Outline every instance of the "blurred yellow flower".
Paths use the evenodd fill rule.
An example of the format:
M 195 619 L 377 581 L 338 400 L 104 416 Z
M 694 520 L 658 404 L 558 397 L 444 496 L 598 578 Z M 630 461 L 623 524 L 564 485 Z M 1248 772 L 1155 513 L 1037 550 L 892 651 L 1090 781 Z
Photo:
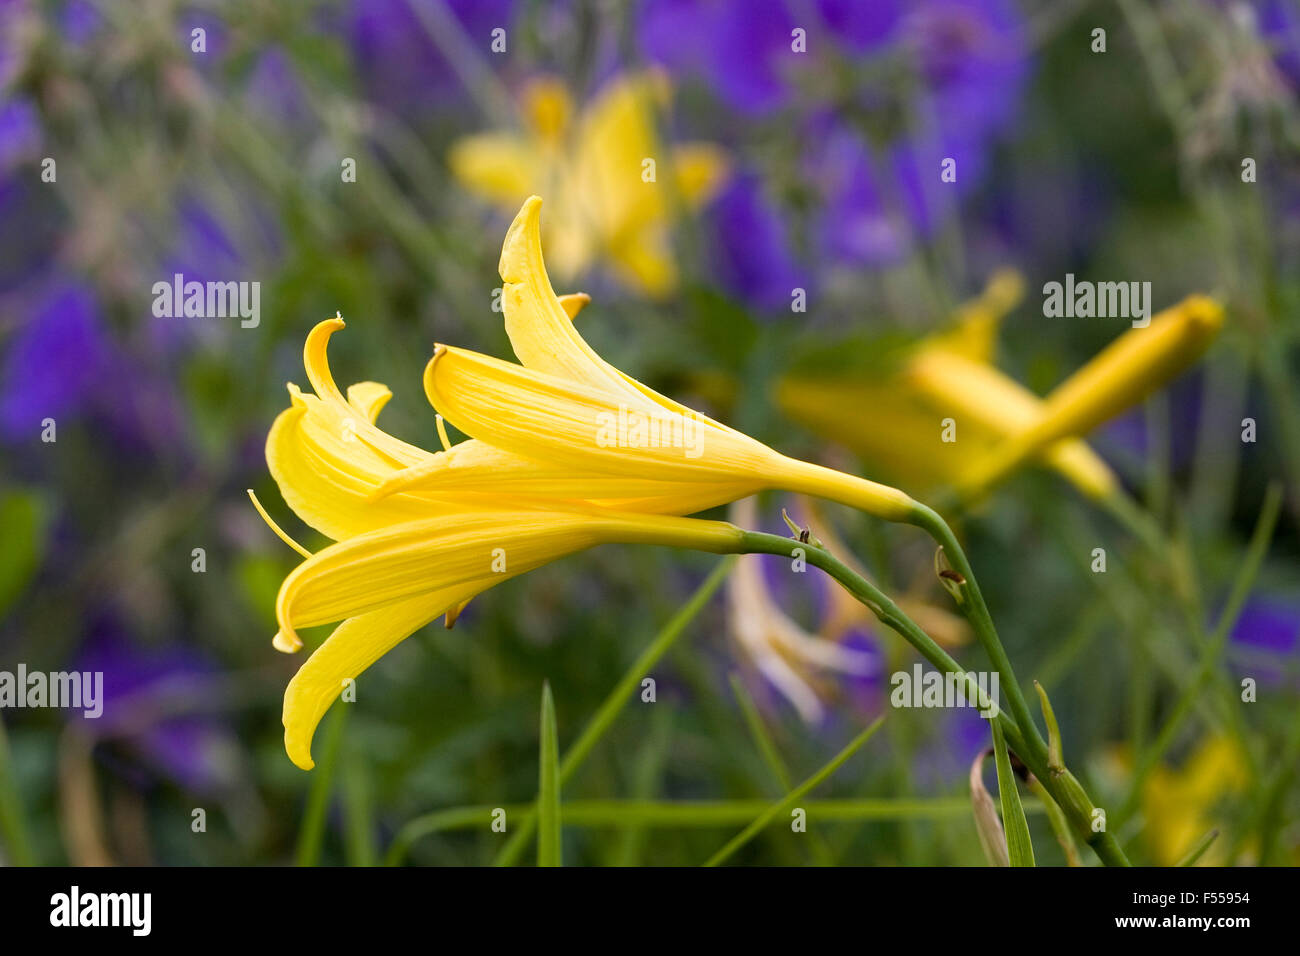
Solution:
M 468 136 L 454 143 L 447 158 L 453 175 L 473 192 L 510 212 L 535 192 L 552 197 L 545 243 L 558 278 L 569 282 L 599 259 L 604 259 L 625 284 L 657 298 L 676 288 L 677 272 L 671 249 L 671 225 L 683 212 L 698 208 L 714 194 L 727 174 L 727 160 L 721 148 L 705 143 L 663 144 L 657 132 L 658 117 L 670 100 L 669 84 L 662 74 L 649 72 L 618 76 L 578 114 L 562 81 L 552 78 L 537 79 L 524 90 L 519 107 L 522 131 L 492 131 Z
M 777 384 L 776 400 L 790 417 L 849 449 L 918 493 L 955 485 L 1001 443 L 1035 423 L 1042 413 L 1042 400 L 993 366 L 997 327 L 1002 317 L 1014 308 L 1022 296 L 1023 282 L 1017 273 L 1005 271 L 995 275 L 981 296 L 961 308 L 951 329 L 926 339 L 905 360 L 900 370 L 883 380 L 788 378 Z M 1118 485 L 1107 465 L 1081 440 L 1066 438 L 1046 447 L 1042 459 L 1091 497 L 1103 497 Z M 957 441 L 944 442 L 940 425 L 947 417 L 957 422 Z
M 1156 315 L 1147 326 L 1130 328 L 1049 394 L 1043 402 L 1040 414 L 1030 427 L 1020 430 L 961 480 L 958 489 L 971 496 L 996 483 L 1020 465 L 1068 436 L 1084 436 L 1102 423 L 1133 406 L 1176 377 L 1201 357 L 1222 327 L 1225 310 L 1216 300 L 1195 294 Z
M 1245 759 L 1235 742 L 1223 737 L 1212 737 L 1202 742 L 1179 771 L 1160 765 L 1148 777 L 1142 792 L 1142 807 L 1146 823 L 1145 836 L 1157 865 L 1175 866 L 1215 824 L 1214 810 L 1219 803 L 1245 790 L 1249 782 Z M 1199 861 L 1203 865 L 1222 865 L 1222 846 L 1224 841 L 1218 840 Z
M 996 323 L 1020 298 L 1020 279 L 1006 272 L 995 277 L 982 297 L 964 308 L 954 329 L 921 343 L 904 361 L 898 372 L 879 382 L 838 379 L 787 378 L 777 386 L 777 400 L 786 413 L 818 433 L 847 447 L 900 483 L 920 492 L 941 488 L 954 488 L 965 498 L 974 499 L 1024 464 L 1038 460 L 1054 468 L 1090 498 L 1101 500 L 1119 491 L 1118 478 L 1081 438 L 1096 427 L 1138 403 L 1194 363 L 1217 334 L 1223 320 L 1222 306 L 1207 297 L 1193 296 L 1155 316 L 1148 327 L 1129 329 L 1042 400 L 990 365 Z M 953 419 L 949 440 L 945 440 L 944 419 Z

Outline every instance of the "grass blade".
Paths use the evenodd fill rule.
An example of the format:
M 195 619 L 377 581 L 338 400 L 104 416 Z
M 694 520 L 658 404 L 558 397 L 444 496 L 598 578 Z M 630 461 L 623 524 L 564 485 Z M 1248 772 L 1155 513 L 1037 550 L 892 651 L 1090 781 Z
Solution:
M 562 865 L 561 850 L 560 779 L 557 724 L 553 698 L 549 682 L 545 682 L 542 690 L 538 811 L 538 848 L 537 863 L 539 867 L 557 867 Z
M 792 785 L 788 770 L 752 697 L 748 692 L 738 674 L 730 674 L 731 689 L 740 706 L 747 726 L 758 750 L 781 791 L 789 791 Z M 821 866 L 834 866 L 834 858 L 824 840 L 817 833 L 809 833 L 810 845 L 814 862 Z
M 315 866 L 319 861 L 323 842 L 327 810 L 348 708 L 340 702 L 333 707 L 329 716 L 323 755 L 313 775 L 297 843 L 296 862 L 298 866 Z
M 568 828 L 607 829 L 624 832 L 636 829 L 705 829 L 743 825 L 770 808 L 769 800 L 754 799 L 711 801 L 660 801 L 644 799 L 594 799 L 565 801 L 563 805 L 563 823 Z M 809 800 L 801 805 L 821 824 L 859 825 L 869 822 L 956 819 L 971 812 L 968 799 L 943 797 L 902 799 L 880 798 Z M 411 846 L 422 838 L 443 832 L 480 829 L 488 825 L 497 806 L 478 805 L 443 809 L 412 819 L 401 829 L 387 852 L 384 865 L 393 866 L 402 864 Z M 517 818 L 533 808 L 532 803 L 503 806 L 508 818 Z M 1037 804 L 1026 808 L 1029 813 L 1043 812 Z
M 997 776 L 1004 828 L 1006 834 L 1009 863 L 1013 867 L 1034 867 L 1035 863 L 1028 825 L 1018 791 L 1014 773 L 1011 767 L 1006 745 L 999 722 L 995 719 L 990 721 L 993 735 Z
M 634 697 L 634 691 L 648 671 L 669 652 L 685 632 L 686 627 L 702 609 L 724 581 L 736 559 L 732 556 L 723 560 L 660 631 L 649 645 L 627 670 L 565 755 L 560 767 L 561 784 L 567 783 L 628 702 Z M 492 863 L 497 866 L 510 866 L 519 860 L 536 828 L 537 818 L 535 809 L 522 815 L 518 826 Z
M 856 753 L 875 733 L 884 722 L 881 716 L 852 741 L 828 763 L 779 801 L 771 806 L 740 833 L 730 841 L 704 864 L 709 867 L 716 866 L 723 862 L 760 832 L 778 815 L 790 809 L 804 796 L 827 779 Z
M 1177 867 L 1192 867 L 1205 854 L 1219 835 L 1219 830 L 1215 828 L 1208 832 L 1177 865 Z

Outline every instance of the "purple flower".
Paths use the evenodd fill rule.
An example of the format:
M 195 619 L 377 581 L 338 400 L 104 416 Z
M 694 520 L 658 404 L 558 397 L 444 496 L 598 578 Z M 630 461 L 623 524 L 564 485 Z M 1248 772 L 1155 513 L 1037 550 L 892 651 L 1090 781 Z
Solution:
M 907 53 L 920 82 L 921 97 L 898 105 L 909 119 L 904 133 L 869 144 L 867 135 L 845 117 L 819 117 L 808 140 L 812 145 L 807 162 L 810 180 L 820 185 L 822 201 L 814 232 L 824 258 L 854 266 L 886 264 L 901 257 L 920 239 L 926 238 L 985 173 L 993 141 L 1014 117 L 1015 106 L 1028 66 L 1015 9 L 1000 0 L 976 0 L 960 5 L 938 2 L 921 2 L 891 10 L 892 24 L 882 34 L 895 50 Z M 868 88 L 857 91 L 860 106 L 868 113 L 881 111 L 891 98 L 891 90 Z M 940 174 L 950 159 L 955 180 L 943 182 Z
M 927 232 L 931 218 L 915 163 L 909 161 L 906 149 L 874 161 L 860 135 L 845 127 L 837 127 L 827 134 L 810 165 L 810 177 L 821 186 L 822 197 L 814 235 L 823 257 L 832 261 L 857 265 L 887 263 L 902 257 L 911 245 L 916 231 Z M 890 207 L 890 195 L 895 197 L 897 208 Z
M 31 441 L 40 434 L 43 418 L 59 420 L 85 414 L 96 391 L 103 387 L 112 361 L 112 347 L 103 330 L 98 304 L 90 289 L 75 282 L 58 282 L 44 293 L 7 347 L 3 361 L 5 388 L 0 395 L 0 435 L 12 441 Z
M 1172 471 L 1183 471 L 1191 466 L 1196 450 L 1196 440 L 1202 423 L 1202 396 L 1204 388 L 1203 376 L 1198 372 L 1192 372 L 1172 384 L 1169 389 L 1167 426 L 1169 463 Z M 1126 457 L 1140 462 L 1152 453 L 1152 437 L 1149 430 L 1147 409 L 1140 407 L 1129 411 L 1102 427 L 1100 434 L 1103 447 L 1109 446 L 1121 460 Z
M 307 115 L 301 87 L 291 59 L 282 48 L 272 47 L 259 56 L 247 81 L 245 95 L 252 109 L 259 111 L 280 124 L 301 123 Z
M 863 76 L 836 98 L 834 112 L 823 107 L 824 94 L 805 111 L 803 172 L 819 198 L 808 231 L 816 261 L 857 267 L 893 263 L 930 235 L 986 173 L 993 142 L 1011 122 L 1029 65 L 1018 13 L 1010 0 L 917 0 L 913 2 L 852 3 L 847 0 L 814 0 L 803 7 L 777 0 L 653 0 L 644 6 L 639 31 L 644 56 L 673 73 L 701 76 L 716 95 L 742 114 L 767 114 L 792 102 L 799 87 L 796 73 L 820 71 L 833 79 L 827 61 L 874 56 L 884 68 Z M 775 283 L 764 289 L 757 280 L 768 266 L 782 282 L 793 272 L 776 224 L 783 212 L 736 184 L 722 213 L 760 226 L 754 235 L 728 229 L 719 237 L 727 286 L 764 305 L 773 302 Z M 794 28 L 805 29 L 808 53 L 792 51 Z M 945 159 L 955 161 L 954 182 L 940 181 Z
M 421 111 L 460 92 L 460 82 L 454 69 L 432 38 L 424 20 L 437 14 L 429 0 L 358 0 L 353 4 L 348 28 L 358 73 L 372 98 L 395 112 Z M 446 0 L 445 4 L 471 43 L 477 45 L 473 55 L 488 55 L 493 30 L 499 27 L 507 29 L 507 44 L 513 42 L 514 0 Z
M 761 181 L 753 173 L 743 173 L 734 177 L 724 191 L 713 201 L 707 212 L 707 227 L 713 235 L 710 244 L 714 257 L 714 271 L 728 291 L 757 308 L 772 311 L 789 307 L 794 288 L 809 288 L 809 278 L 794 256 L 785 222 L 779 209 L 765 192 Z
M 62 278 L 44 281 L 14 337 L 7 341 L 0 363 L 7 389 L 0 396 L 0 439 L 18 444 L 37 442 L 47 417 L 61 426 L 70 421 L 91 421 L 101 427 L 95 433 L 101 440 L 111 443 L 116 454 L 164 448 L 175 454 L 184 449 L 184 434 L 174 392 L 164 378 L 129 357 L 111 338 L 93 290 L 77 280 Z
M 37 111 L 27 100 L 18 98 L 0 102 L 0 175 L 6 173 L 19 163 L 35 157 L 41 141 L 41 134 Z
M 882 42 L 899 13 L 895 2 L 865 3 L 849 0 L 818 0 L 807 8 L 781 0 L 652 0 L 643 5 L 637 32 L 644 57 L 678 75 L 700 75 L 723 101 L 740 112 L 755 115 L 779 108 L 790 102 L 793 72 L 824 62 L 825 46 L 837 47 L 855 54 Z M 804 30 L 804 52 L 795 51 L 795 29 Z M 812 19 L 803 19 L 805 8 Z
M 1256 26 L 1261 38 L 1271 51 L 1275 64 L 1293 87 L 1300 88 L 1300 11 L 1291 0 L 1259 0 L 1251 8 L 1255 14 Z
M 1231 634 L 1231 643 L 1244 661 L 1244 676 L 1253 676 L 1264 682 L 1275 685 L 1283 681 L 1283 669 L 1289 664 L 1293 664 L 1295 655 L 1300 651 L 1300 602 L 1293 598 L 1258 596 L 1248 601 L 1243 609 Z
M 278 253 L 282 242 L 277 223 L 261 209 L 248 210 L 239 224 L 247 223 L 247 228 L 237 232 L 209 203 L 193 194 L 178 201 L 174 232 L 169 248 L 158 264 L 160 270 L 155 280 L 171 282 L 179 272 L 187 282 L 255 281 L 258 276 L 249 274 L 253 264 L 260 261 L 259 255 L 272 256 Z M 201 337 L 215 337 L 222 334 L 220 325 L 166 317 L 150 317 L 150 335 L 152 344 L 167 355 L 174 355 Z
M 972 706 L 943 710 L 935 722 L 937 726 L 936 735 L 920 747 L 913 761 L 914 786 L 922 793 L 947 792 L 960 788 L 964 790 L 971 765 L 978 755 L 992 745 L 991 731 L 988 721 L 980 716 L 978 710 Z
M 96 5 L 88 0 L 70 0 L 62 5 L 59 15 L 60 32 L 63 40 L 74 47 L 81 47 L 91 40 L 101 27 L 103 22 Z
M 1233 630 L 1231 639 L 1235 643 L 1268 651 L 1278 654 L 1293 654 L 1300 648 L 1300 605 L 1296 601 L 1267 597 L 1258 597 L 1249 601 L 1244 608 Z
M 79 672 L 103 673 L 103 715 L 93 720 L 85 719 L 89 730 L 103 737 L 122 738 L 139 760 L 151 770 L 194 793 L 206 793 L 229 788 L 241 770 L 238 744 L 226 723 L 202 700 L 215 694 L 219 672 L 213 662 L 199 652 L 177 647 L 147 650 L 132 643 L 113 627 L 98 625 L 75 667 Z

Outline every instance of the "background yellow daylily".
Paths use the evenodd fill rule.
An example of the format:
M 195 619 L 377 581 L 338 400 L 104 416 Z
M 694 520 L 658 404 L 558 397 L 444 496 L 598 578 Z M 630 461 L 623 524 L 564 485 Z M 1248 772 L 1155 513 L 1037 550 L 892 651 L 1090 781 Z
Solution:
M 666 296 L 677 286 L 677 271 L 671 237 L 672 223 L 684 212 L 698 208 L 712 196 L 725 178 L 728 164 L 723 149 L 707 143 L 667 144 L 659 133 L 671 95 L 667 79 L 657 72 L 622 74 L 608 82 L 591 102 L 576 108 L 563 81 L 553 77 L 538 78 L 525 86 L 518 103 L 520 129 L 478 133 L 455 142 L 447 157 L 454 176 L 471 191 L 512 213 L 531 194 L 548 197 L 548 222 L 544 237 L 552 266 L 561 281 L 569 282 L 584 274 L 596 261 L 604 261 L 624 283 L 652 297 Z

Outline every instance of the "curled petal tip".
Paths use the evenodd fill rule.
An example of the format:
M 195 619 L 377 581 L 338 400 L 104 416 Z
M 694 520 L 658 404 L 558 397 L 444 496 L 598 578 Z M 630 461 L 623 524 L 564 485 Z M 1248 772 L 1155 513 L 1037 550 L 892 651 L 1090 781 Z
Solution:
M 273 638 L 272 644 L 275 649 L 281 652 L 290 654 L 295 653 L 301 649 L 303 645 L 301 640 L 296 634 L 286 635 L 282 630 L 277 632 Z
M 305 741 L 301 739 L 299 734 L 286 725 L 285 740 L 285 746 L 286 752 L 290 759 L 296 766 L 305 771 L 311 771 L 315 765 L 310 752 L 311 737 L 308 737 Z

